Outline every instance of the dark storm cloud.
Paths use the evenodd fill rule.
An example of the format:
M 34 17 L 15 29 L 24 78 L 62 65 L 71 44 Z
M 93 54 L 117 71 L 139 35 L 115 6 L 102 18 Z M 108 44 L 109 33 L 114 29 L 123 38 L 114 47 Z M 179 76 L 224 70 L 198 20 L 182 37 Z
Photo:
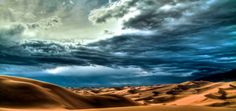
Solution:
M 119 58 L 117 62 L 111 63 L 116 65 L 125 66 L 134 66 L 141 67 L 146 70 L 155 72 L 155 68 L 161 68 L 165 72 L 172 73 L 173 75 L 177 74 L 185 74 L 192 73 L 201 74 L 206 73 L 208 74 L 231 69 L 235 68 L 236 60 L 235 56 L 236 54 L 235 46 L 236 42 L 234 35 L 227 35 L 233 31 L 234 31 L 234 27 L 226 27 L 228 28 L 223 28 L 211 30 L 212 29 L 206 29 L 203 31 L 195 33 L 175 35 L 174 37 L 169 35 L 158 35 L 148 36 L 126 35 L 115 37 L 111 39 L 106 40 L 91 44 L 90 46 L 98 47 L 105 52 L 111 52 L 114 56 Z
M 100 23 L 105 22 L 110 19 L 115 18 L 121 19 L 135 12 L 138 12 L 138 14 L 134 15 L 127 20 L 123 20 L 123 24 L 125 28 L 145 29 L 149 29 L 163 31 L 167 30 L 172 31 L 177 28 L 181 28 L 182 30 L 190 28 L 193 29 L 197 29 L 206 27 L 210 27 L 213 25 L 228 23 L 228 24 L 235 23 L 235 19 L 233 15 L 236 11 L 236 4 L 234 0 L 223 0 L 225 1 L 219 0 L 121 0 L 111 5 L 102 7 L 91 12 L 90 16 L 90 20 L 96 23 Z
M 1 63 L 5 63 L 14 64 L 30 64 L 35 65 L 50 64 L 60 64 L 65 65 L 67 64 L 88 65 L 91 59 L 93 61 L 99 60 L 97 61 L 104 59 L 100 57 L 99 52 L 95 50 L 91 50 L 78 46 L 75 47 L 70 45 L 65 45 L 58 43 L 51 42 L 45 41 L 34 41 L 36 42 L 31 41 L 31 42 L 24 43 L 12 46 L 2 46 L 0 51 L 1 53 Z
M 222 71 L 234 68 L 236 61 L 235 55 L 236 55 L 234 46 L 235 42 L 234 35 L 229 36 L 229 33 L 233 32 L 235 27 L 226 27 L 228 28 L 219 29 L 215 31 L 211 30 L 207 30 L 194 34 L 179 35 L 174 37 L 169 37 L 169 35 L 154 35 L 150 36 L 136 35 L 125 35 L 119 36 L 106 40 L 94 43 L 84 46 L 75 43 L 40 41 L 30 41 L 13 46 L 1 46 L 0 53 L 0 61 L 2 64 L 23 65 L 27 65 L 45 68 L 49 67 L 45 64 L 50 64 L 52 68 L 59 66 L 76 65 L 86 66 L 89 65 L 100 65 L 110 67 L 137 67 L 152 74 L 159 74 L 163 73 L 175 76 L 189 76 L 195 73 L 213 73 L 218 71 Z M 209 36 L 213 36 L 215 38 L 209 38 Z M 225 38 L 226 35 L 228 39 Z
M 104 22 L 113 18 L 122 18 L 132 13 L 131 9 L 136 8 L 140 13 L 123 22 L 124 27 L 142 30 L 154 30 L 154 34 L 150 35 L 146 34 L 129 34 L 116 37 L 106 40 L 91 44 L 91 46 L 97 46 L 104 51 L 113 53 L 115 55 L 122 58 L 117 64 L 124 66 L 138 66 L 148 70 L 154 71 L 156 67 L 162 68 L 165 72 L 169 72 L 173 74 L 185 73 L 189 72 L 193 74 L 214 73 L 218 71 L 223 71 L 235 68 L 236 61 L 235 54 L 235 35 L 229 35 L 230 33 L 235 32 L 236 18 L 235 14 L 236 10 L 236 2 L 233 0 L 219 1 L 221 0 L 211 0 L 207 1 L 203 0 L 184 0 L 180 1 L 176 0 L 122 0 L 110 6 L 109 6 L 94 10 L 91 14 L 90 19 L 97 23 Z

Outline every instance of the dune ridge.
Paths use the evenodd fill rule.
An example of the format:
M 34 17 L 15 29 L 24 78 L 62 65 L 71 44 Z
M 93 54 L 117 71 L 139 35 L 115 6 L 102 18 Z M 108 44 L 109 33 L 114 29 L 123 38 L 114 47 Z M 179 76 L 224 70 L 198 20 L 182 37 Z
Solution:
M 54 108 L 76 109 L 98 108 L 111 107 L 133 106 L 139 105 L 138 104 L 124 97 L 117 95 L 111 95 L 89 96 L 81 96 L 70 91 L 66 89 L 47 83 L 37 81 L 23 78 L 8 77 L 4 76 L 0 76 L 0 108 Z

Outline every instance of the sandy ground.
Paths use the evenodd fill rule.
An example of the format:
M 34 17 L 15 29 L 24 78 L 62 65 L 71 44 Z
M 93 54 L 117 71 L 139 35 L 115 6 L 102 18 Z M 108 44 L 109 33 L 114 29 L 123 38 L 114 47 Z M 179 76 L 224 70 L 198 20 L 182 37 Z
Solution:
M 64 111 L 68 110 L 83 111 L 236 111 L 236 82 L 216 82 L 216 83 L 204 81 L 191 81 L 178 84 L 155 85 L 153 86 L 126 87 L 106 88 L 85 88 L 81 89 L 73 88 L 62 88 L 48 83 L 22 78 L 8 77 L 4 76 L 0 76 L 0 111 Z
M 76 93 L 82 95 L 96 95 L 111 94 L 115 94 L 130 98 L 135 101 L 141 104 L 146 105 L 150 105 L 154 104 L 168 106 L 185 105 L 204 106 L 217 107 L 221 107 L 236 108 L 236 82 L 219 82 L 215 83 L 204 81 L 188 81 L 190 82 L 186 82 L 179 84 L 160 85 L 150 86 L 130 87 L 114 88 L 108 88 L 86 89 L 69 89 Z
M 37 108 L 43 109 L 52 108 L 76 109 L 98 108 L 115 107 L 133 106 L 137 106 L 138 104 L 131 100 L 125 97 L 117 95 L 92 95 L 94 96 L 88 95 L 84 95 L 82 96 L 72 92 L 66 89 L 50 84 L 36 81 L 28 79 L 17 78 L 0 76 L 0 107 L 3 108 Z
M 74 110 L 71 111 L 236 111 L 235 109 L 229 108 L 221 108 L 207 107 L 201 106 L 203 107 L 191 106 L 158 106 L 152 105 L 150 106 L 143 106 L 129 107 L 125 107 L 111 108 L 95 109 L 90 109 Z M 72 110 L 60 109 L 3 109 L 1 110 L 0 108 L 0 111 L 70 111 Z

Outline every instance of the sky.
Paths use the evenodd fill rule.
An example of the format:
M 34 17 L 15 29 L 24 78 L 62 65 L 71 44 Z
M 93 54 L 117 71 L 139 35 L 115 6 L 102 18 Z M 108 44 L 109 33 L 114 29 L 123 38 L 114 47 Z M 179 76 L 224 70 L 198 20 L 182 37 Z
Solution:
M 41 80 L 57 84 L 62 86 L 79 87 L 104 87 L 130 85 L 146 85 L 182 82 L 188 80 L 193 80 L 210 74 L 214 74 L 231 70 L 236 68 L 236 0 L 0 0 L 0 74 L 7 75 L 25 77 Z

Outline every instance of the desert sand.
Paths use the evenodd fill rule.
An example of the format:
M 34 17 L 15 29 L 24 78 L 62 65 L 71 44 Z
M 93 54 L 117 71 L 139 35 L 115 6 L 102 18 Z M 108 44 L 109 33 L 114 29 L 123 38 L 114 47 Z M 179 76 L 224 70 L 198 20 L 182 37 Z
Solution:
M 66 89 L 50 84 L 36 81 L 28 79 L 0 76 L 0 108 L 11 108 L 15 109 L 30 108 L 36 108 L 43 109 L 52 108 L 73 109 L 79 109 L 96 108 L 115 107 L 130 106 L 134 106 L 138 105 L 138 104 L 131 100 L 121 96 L 117 95 L 108 95 L 90 96 L 81 96 L 70 91 Z
M 72 91 L 81 95 L 96 95 L 111 94 L 115 94 L 130 98 L 135 101 L 141 104 L 146 105 L 154 105 L 152 104 L 159 105 L 169 106 L 184 105 L 205 106 L 216 107 L 221 107 L 236 108 L 236 82 L 218 82 L 196 81 L 190 81 L 178 84 L 157 85 L 153 86 L 128 87 L 117 88 L 113 88 L 81 89 L 69 89 L 72 90 Z
M 91 111 L 236 111 L 236 82 L 218 82 L 196 81 L 190 81 L 178 84 L 169 84 L 161 85 L 145 86 L 131 87 L 131 86 L 111 88 L 64 88 L 51 84 L 34 80 L 23 78 L 10 77 L 4 76 L 0 76 L 0 111 L 61 111 L 68 110 Z

